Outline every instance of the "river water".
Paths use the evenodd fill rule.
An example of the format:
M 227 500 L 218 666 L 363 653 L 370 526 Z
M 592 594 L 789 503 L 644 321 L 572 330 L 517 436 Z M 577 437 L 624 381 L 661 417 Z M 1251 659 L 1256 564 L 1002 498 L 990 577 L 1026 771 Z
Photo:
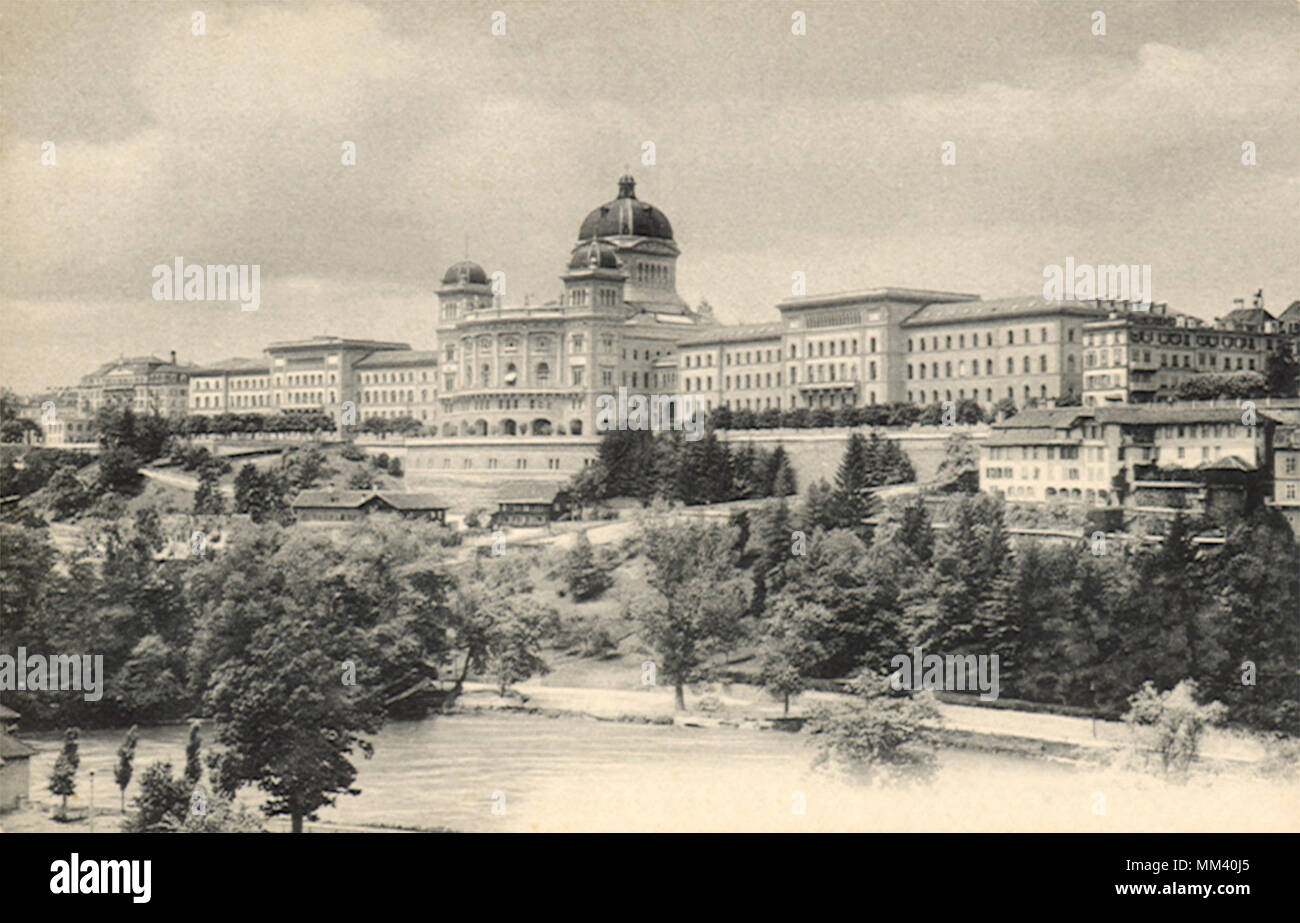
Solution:
M 460 831 L 745 831 L 1074 830 L 1300 830 L 1300 789 L 1296 785 L 1234 776 L 1199 778 L 1181 785 L 1110 769 L 1074 766 L 964 750 L 941 750 L 941 771 L 930 786 L 882 790 L 851 784 L 811 769 L 812 752 L 804 735 L 734 728 L 681 728 L 511 714 L 476 713 L 389 723 L 375 738 L 374 759 L 357 758 L 359 796 L 343 796 L 319 818 L 332 824 L 454 829 Z M 112 771 L 122 731 L 89 731 L 82 735 L 77 804 L 87 803 L 89 770 L 96 771 L 96 804 L 118 804 Z M 171 760 L 178 774 L 184 762 L 185 727 L 142 728 L 135 777 L 153 760 Z M 52 801 L 44 787 L 60 745 L 57 733 L 23 735 L 41 750 L 32 765 L 32 795 Z M 263 800 L 255 789 L 245 789 L 240 798 L 253 806 Z

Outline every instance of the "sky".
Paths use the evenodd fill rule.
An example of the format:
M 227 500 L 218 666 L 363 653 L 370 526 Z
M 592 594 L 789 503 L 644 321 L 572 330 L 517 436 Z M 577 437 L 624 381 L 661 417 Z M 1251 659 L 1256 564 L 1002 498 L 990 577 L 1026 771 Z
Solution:
M 117 355 L 169 354 L 197 363 L 258 354 L 269 342 L 324 334 L 396 340 L 431 349 L 439 278 L 465 255 L 505 275 L 508 303 L 553 299 L 584 215 L 616 194 L 619 175 L 632 172 L 639 196 L 668 214 L 679 246 L 678 291 L 693 306 L 706 298 L 722 322 L 769 322 L 801 272 L 809 294 L 892 286 L 972 292 L 990 298 L 1041 292 L 1047 265 L 1150 264 L 1154 300 L 1210 320 L 1260 288 L 1275 312 L 1300 297 L 1300 2 L 1056 2 L 648 3 L 62 3 L 0 1 L 0 382 L 23 393 L 70 382 Z M 153 300 L 154 266 L 188 263 L 259 265 L 262 305 Z M 203 8 L 204 34 L 194 35 L 194 8 Z M 343 164 L 344 143 L 355 144 L 356 164 Z M 1245 142 L 1254 145 L 1255 164 L 1242 163 Z

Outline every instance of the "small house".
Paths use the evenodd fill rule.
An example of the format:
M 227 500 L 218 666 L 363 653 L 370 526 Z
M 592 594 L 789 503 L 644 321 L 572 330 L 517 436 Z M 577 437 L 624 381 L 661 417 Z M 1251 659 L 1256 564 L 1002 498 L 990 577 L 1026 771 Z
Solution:
M 0 812 L 13 811 L 29 799 L 30 773 L 30 759 L 36 752 L 33 748 L 13 736 L 19 714 L 0 704 Z
M 348 522 L 362 520 L 372 515 L 391 516 L 402 519 L 430 521 L 445 525 L 445 516 L 448 505 L 430 493 L 364 490 L 316 489 L 301 491 L 292 502 L 292 509 L 300 522 Z
M 497 494 L 497 512 L 492 515 L 492 528 L 507 526 L 523 527 L 544 525 L 559 518 L 569 511 L 570 499 L 562 484 L 551 482 L 515 481 L 504 484 Z

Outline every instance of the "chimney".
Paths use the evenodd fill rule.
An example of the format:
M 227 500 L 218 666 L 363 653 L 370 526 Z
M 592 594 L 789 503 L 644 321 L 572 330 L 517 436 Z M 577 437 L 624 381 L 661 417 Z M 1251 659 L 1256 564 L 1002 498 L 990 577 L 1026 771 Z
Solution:
M 177 355 L 175 350 L 170 351 L 170 361 L 172 365 L 175 365 L 177 361 Z
M 1240 298 L 1233 300 L 1233 305 L 1235 309 L 1239 310 L 1244 309 L 1244 299 Z

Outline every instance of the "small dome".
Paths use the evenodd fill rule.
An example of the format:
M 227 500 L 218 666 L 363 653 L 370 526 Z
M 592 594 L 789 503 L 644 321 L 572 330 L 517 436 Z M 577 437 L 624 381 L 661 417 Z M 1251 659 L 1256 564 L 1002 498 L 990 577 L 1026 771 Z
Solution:
M 619 180 L 619 196 L 591 211 L 583 222 L 578 236 L 580 240 L 621 235 L 650 237 L 670 240 L 674 237 L 671 225 L 665 214 L 650 204 L 639 201 L 635 195 L 635 181 L 631 176 L 626 175 Z
M 479 284 L 484 285 L 488 284 L 488 278 L 484 269 L 477 263 L 468 260 L 464 260 L 454 264 L 448 268 L 442 279 L 442 283 L 446 285 L 467 284 Z
M 572 270 L 593 269 L 619 269 L 621 264 L 617 256 L 615 248 L 610 245 L 599 242 L 593 239 L 589 245 L 576 247 L 567 268 Z

